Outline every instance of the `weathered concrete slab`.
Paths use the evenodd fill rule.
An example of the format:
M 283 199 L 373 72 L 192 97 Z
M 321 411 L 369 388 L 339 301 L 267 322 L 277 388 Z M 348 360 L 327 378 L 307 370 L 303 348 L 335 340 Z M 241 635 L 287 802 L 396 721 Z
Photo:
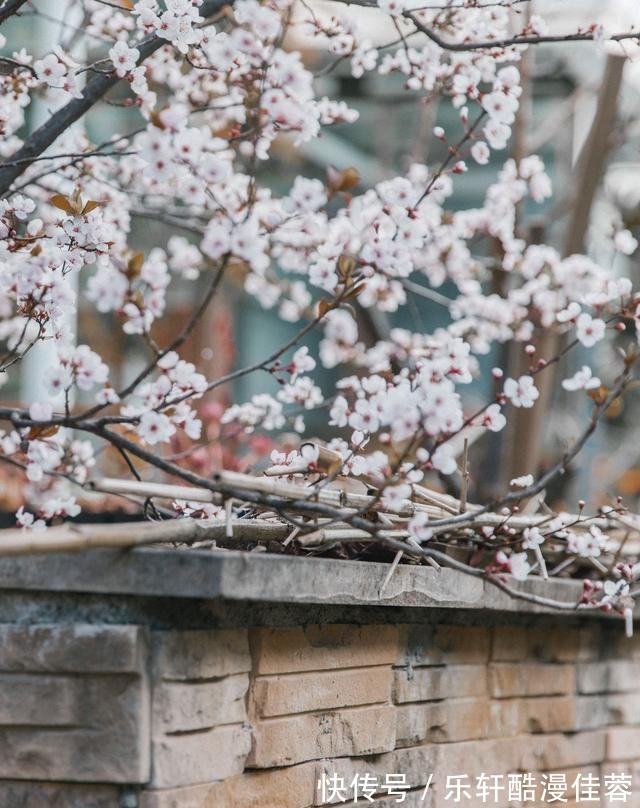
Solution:
M 485 609 L 504 612 L 558 613 L 553 609 L 512 598 L 489 583 L 453 570 L 404 565 L 398 567 L 381 597 L 380 590 L 389 568 L 387 564 L 224 551 L 177 550 L 161 548 L 143 548 L 124 551 L 101 550 L 73 553 L 0 558 L 0 589 L 171 597 L 255 602 L 336 605 L 364 605 L 458 609 Z M 579 599 L 581 583 L 572 581 L 533 581 L 519 585 L 524 591 L 572 604 Z M 587 613 L 568 611 L 573 616 Z
M 72 625 L 2 625 L 0 632 L 0 780 L 9 779 L 103 783 L 143 783 L 147 781 L 150 767 L 149 750 L 150 745 L 147 630 L 140 626 Z M 96 791 L 96 805 L 101 805 L 102 792 Z M 17 806 L 23 804 L 4 802 L 0 798 L 0 805 Z

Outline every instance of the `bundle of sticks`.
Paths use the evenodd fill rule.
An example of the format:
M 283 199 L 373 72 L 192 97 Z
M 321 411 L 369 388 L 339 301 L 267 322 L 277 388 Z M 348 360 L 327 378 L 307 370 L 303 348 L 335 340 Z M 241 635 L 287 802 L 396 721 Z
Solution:
M 181 518 L 143 522 L 96 525 L 67 524 L 42 530 L 5 530 L 0 533 L 0 555 L 79 550 L 91 547 L 124 547 L 158 543 L 169 543 L 242 547 L 246 542 L 258 545 L 278 542 L 315 552 L 338 545 L 378 543 L 410 556 L 423 557 L 420 544 L 412 538 L 406 524 L 418 513 L 426 514 L 436 544 L 459 544 L 473 540 L 481 541 L 489 535 L 508 535 L 510 544 L 515 544 L 526 528 L 538 527 L 542 533 L 556 515 L 545 506 L 541 497 L 527 503 L 523 508 L 494 512 L 422 485 L 413 483 L 411 496 L 392 507 L 374 490 L 355 491 L 353 483 L 337 479 L 311 482 L 307 476 L 284 479 L 269 470 L 260 476 L 222 470 L 213 475 L 211 489 L 123 479 L 103 478 L 93 481 L 90 486 L 96 492 L 123 496 L 138 502 L 171 503 L 178 501 L 220 506 L 225 512 L 223 517 L 195 519 Z M 640 518 L 614 509 L 608 513 L 589 517 L 582 514 L 565 516 L 569 532 L 595 526 L 606 532 L 611 541 L 610 551 L 618 557 L 638 552 L 640 536 Z M 606 572 L 605 562 L 594 559 L 597 568 Z M 435 561 L 435 552 L 425 559 Z

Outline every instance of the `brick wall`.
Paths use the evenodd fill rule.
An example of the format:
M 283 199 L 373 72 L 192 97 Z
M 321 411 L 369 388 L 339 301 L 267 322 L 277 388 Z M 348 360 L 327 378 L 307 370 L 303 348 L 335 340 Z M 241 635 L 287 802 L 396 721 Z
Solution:
M 578 773 L 603 777 L 611 772 L 632 774 L 636 793 L 624 804 L 640 807 L 640 641 L 623 639 L 618 623 L 598 620 L 552 629 L 545 625 L 311 625 L 307 627 L 156 631 L 144 626 L 0 624 L 0 808 L 311 808 L 323 803 L 316 784 L 323 775 L 343 777 L 346 784 L 356 775 L 370 774 L 382 783 L 388 773 L 402 773 L 411 787 L 402 803 L 381 795 L 373 804 L 378 808 L 451 805 L 445 798 L 445 775 L 466 773 L 472 783 L 478 774 L 565 773 L 570 786 Z M 509 805 L 508 799 L 481 801 L 473 797 L 460 805 Z M 573 808 L 575 796 L 570 788 L 561 804 Z

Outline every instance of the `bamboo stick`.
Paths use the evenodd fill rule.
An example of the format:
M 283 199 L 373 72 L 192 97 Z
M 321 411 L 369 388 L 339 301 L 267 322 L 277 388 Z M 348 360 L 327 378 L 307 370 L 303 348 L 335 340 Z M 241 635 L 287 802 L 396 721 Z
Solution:
M 99 493 L 133 495 L 151 497 L 167 500 L 183 500 L 214 504 L 222 504 L 222 498 L 219 494 L 202 488 L 187 486 L 172 485 L 142 481 L 108 478 L 100 478 L 89 483 L 87 487 Z
M 414 495 L 424 500 L 429 500 L 429 504 L 406 500 L 395 510 L 385 509 L 381 502 L 369 495 L 352 493 L 326 488 L 317 490 L 312 486 L 253 476 L 237 472 L 221 471 L 214 476 L 214 481 L 239 491 L 244 490 L 273 495 L 292 500 L 314 500 L 343 511 L 346 517 L 352 512 L 365 511 L 369 506 L 391 518 L 410 517 L 419 511 L 427 513 L 430 518 L 435 520 L 459 513 L 459 501 L 452 497 L 425 488 L 416 484 L 411 485 Z M 155 497 L 166 500 L 181 499 L 200 502 L 222 503 L 223 495 L 202 488 L 106 478 L 101 478 L 92 483 L 93 490 L 109 493 Z M 542 526 L 550 520 L 549 514 L 512 514 L 507 517 L 497 513 L 483 513 L 474 518 L 465 528 L 498 527 L 506 522 L 511 527 L 520 531 L 528 527 Z M 619 515 L 590 518 L 588 524 L 612 531 L 620 530 L 614 524 L 623 520 Z M 640 533 L 640 524 L 627 517 L 623 524 Z M 446 526 L 435 530 L 438 534 L 451 532 L 451 528 Z M 479 510 L 479 506 L 468 504 L 467 511 Z M 570 529 L 583 529 L 583 525 L 579 523 Z M 243 499 L 240 493 L 233 496 L 239 500 Z M 577 520 L 578 516 L 569 516 L 570 521 Z
M 310 499 L 337 508 L 342 508 L 345 512 L 365 510 L 369 507 L 374 507 L 378 510 L 384 510 L 383 505 L 372 496 L 327 488 L 317 490 L 313 487 L 264 477 L 256 477 L 238 472 L 220 471 L 215 474 L 213 480 L 230 488 L 272 495 L 293 500 Z M 222 499 L 221 495 L 203 488 L 107 478 L 101 478 L 90 484 L 94 491 L 116 494 L 134 494 L 159 498 L 168 500 L 183 499 L 192 501 L 220 503 Z M 439 505 L 426 505 L 405 499 L 401 506 L 390 512 L 409 517 L 419 510 L 425 512 L 435 519 L 449 515 L 451 511 Z M 241 494 L 237 493 L 236 498 L 241 500 Z
M 368 531 L 351 528 L 322 528 L 300 536 L 299 535 L 297 540 L 300 545 L 306 547 L 312 547 L 335 541 L 372 541 L 373 537 Z M 377 534 L 379 537 L 401 539 L 405 538 L 409 535 L 406 530 L 380 530 Z
M 47 552 L 79 551 L 88 549 L 125 548 L 157 543 L 169 542 L 190 543 L 209 540 L 220 541 L 226 538 L 227 520 L 214 519 L 210 520 L 175 519 L 162 522 L 133 522 L 104 525 L 76 525 L 72 524 L 40 530 L 11 529 L 0 532 L 0 555 L 26 555 Z M 290 532 L 290 527 L 284 523 L 270 523 L 244 519 L 233 520 L 234 540 L 277 541 L 285 539 Z

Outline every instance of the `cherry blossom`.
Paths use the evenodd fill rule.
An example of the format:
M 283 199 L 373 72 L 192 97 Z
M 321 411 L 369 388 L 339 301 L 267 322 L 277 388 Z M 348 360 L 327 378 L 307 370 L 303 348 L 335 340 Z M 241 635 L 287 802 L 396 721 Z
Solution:
M 529 408 L 533 407 L 535 402 L 539 396 L 539 390 L 536 388 L 534 380 L 531 376 L 525 375 L 516 380 L 511 378 L 505 380 L 503 389 L 505 395 L 514 406 L 518 407 Z
M 137 429 L 138 434 L 147 444 L 152 445 L 168 441 L 171 436 L 176 433 L 175 427 L 167 416 L 161 413 L 151 411 L 143 414 L 140 419 Z
M 109 57 L 113 64 L 117 75 L 122 78 L 135 68 L 140 53 L 137 48 L 129 48 L 126 43 L 122 41 L 118 41 L 109 51 Z
M 594 524 L 585 532 L 569 533 L 568 546 L 569 551 L 583 557 L 591 557 L 598 558 L 608 542 L 601 529 Z
M 576 334 L 578 339 L 584 346 L 588 348 L 592 347 L 605 336 L 606 325 L 602 319 L 597 318 L 593 318 L 588 314 L 584 312 L 578 316 L 576 323 Z
M 49 54 L 42 59 L 35 61 L 33 66 L 37 76 L 40 80 L 45 82 L 50 86 L 56 87 L 61 85 L 63 77 L 66 76 L 67 70 L 66 66 L 60 61 L 56 55 Z
M 533 484 L 534 480 L 533 475 L 527 474 L 529 475 L 523 475 L 519 477 L 515 478 L 510 481 L 510 486 L 517 488 L 525 488 Z
M 597 389 L 601 384 L 600 379 L 594 375 L 590 367 L 585 365 L 571 377 L 562 381 L 562 387 L 568 391 L 584 390 Z
M 417 541 L 421 543 L 427 541 L 433 537 L 433 531 L 429 526 L 429 519 L 427 514 L 423 512 L 418 512 L 408 523 L 407 528 L 411 536 Z
M 525 528 L 523 532 L 523 540 L 522 545 L 523 549 L 534 549 L 540 546 L 545 540 L 545 538 L 538 527 L 532 527 L 530 528 Z
M 509 570 L 515 580 L 522 581 L 527 579 L 531 570 L 531 566 L 528 561 L 526 553 L 513 553 L 509 558 L 508 562 Z

